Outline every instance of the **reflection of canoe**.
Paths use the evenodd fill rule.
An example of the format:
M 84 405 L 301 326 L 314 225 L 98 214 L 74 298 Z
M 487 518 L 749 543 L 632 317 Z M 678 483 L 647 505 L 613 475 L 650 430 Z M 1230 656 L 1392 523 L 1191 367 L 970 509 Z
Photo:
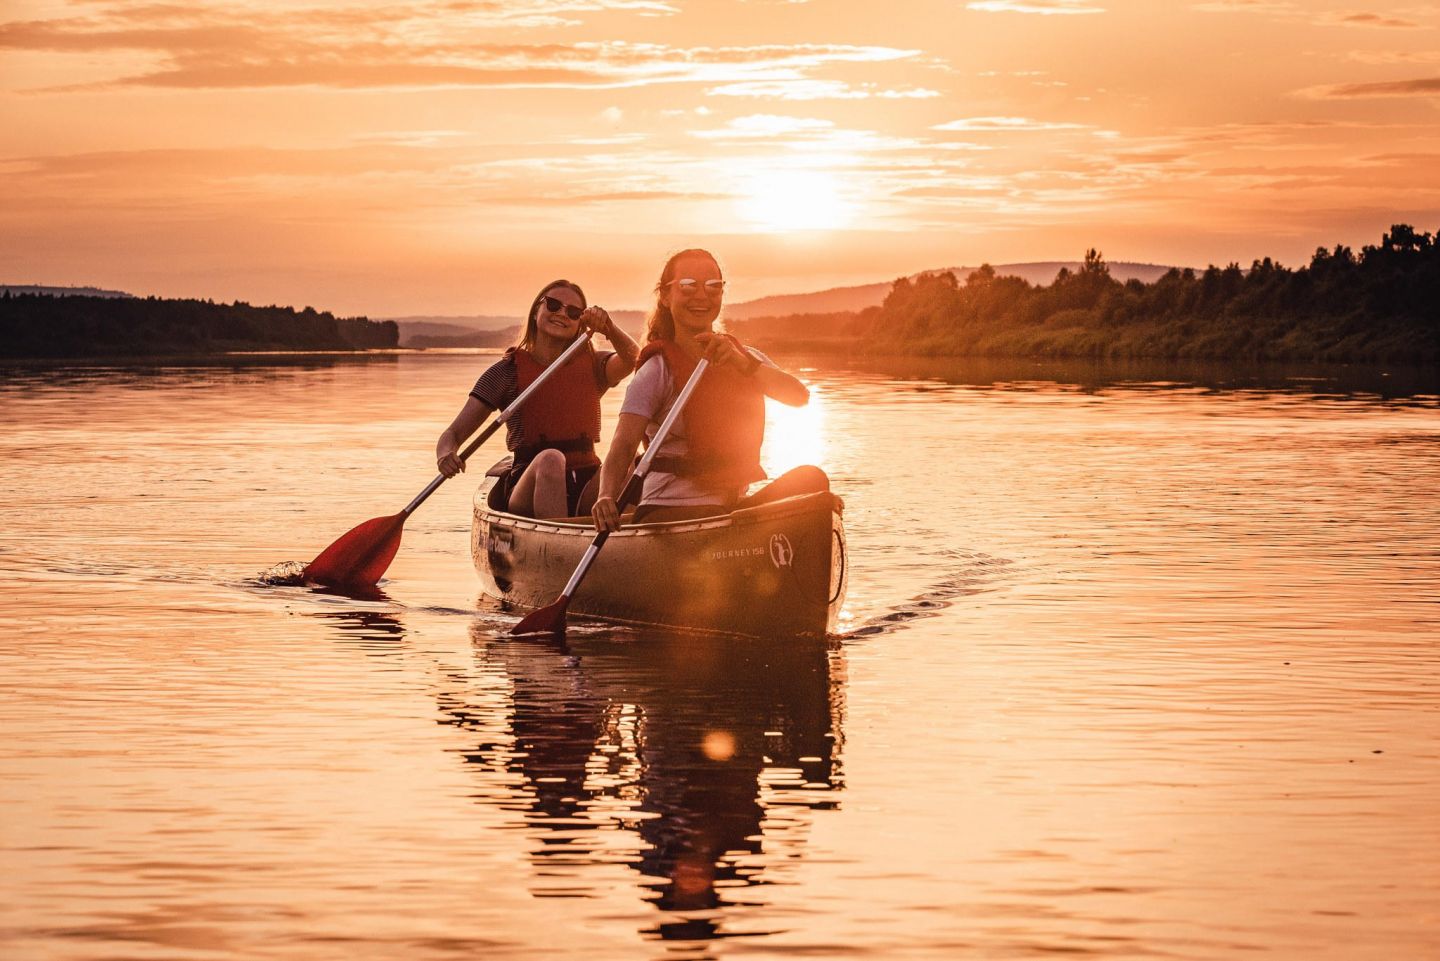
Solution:
M 471 627 L 483 678 L 509 677 L 508 710 L 497 711 L 489 690 L 471 692 L 464 673 L 446 674 L 459 683 L 442 694 L 441 705 L 457 728 L 475 733 L 475 747 L 456 752 L 469 763 L 506 771 L 503 791 L 483 788 L 472 796 L 501 806 L 522 824 L 535 874 L 528 887 L 537 896 L 610 896 L 619 860 L 639 873 L 649 900 L 671 916 L 646 920 L 642 935 L 693 941 L 756 934 L 756 910 L 770 904 L 776 883 L 806 854 L 807 839 L 820 811 L 837 808 L 844 785 L 842 759 L 846 675 L 843 646 L 827 639 L 796 637 L 734 639 L 663 629 L 575 632 L 564 638 L 496 636 L 482 619 Z
M 712 518 L 628 526 L 612 535 L 567 607 L 570 613 L 620 623 L 666 626 L 747 636 L 818 635 L 834 632 L 846 585 L 845 537 L 836 498 L 827 492 L 798 496 Z M 587 519 L 537 520 L 498 511 L 489 502 L 493 479 L 476 495 L 471 540 L 472 555 L 485 594 L 524 610 L 554 603 L 595 534 Z

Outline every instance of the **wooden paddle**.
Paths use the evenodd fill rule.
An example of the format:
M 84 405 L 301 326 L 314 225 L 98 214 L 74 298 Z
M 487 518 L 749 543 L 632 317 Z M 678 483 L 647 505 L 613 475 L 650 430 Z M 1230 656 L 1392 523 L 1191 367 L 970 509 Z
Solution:
M 600 531 L 595 535 L 556 602 L 532 612 L 511 630 L 512 635 L 540 633 L 565 634 L 567 606 L 609 536 L 611 531 Z M 643 489 L 643 482 L 653 460 L 676 419 L 696 387 L 709 362 L 702 357 L 648 446 L 644 455 L 629 478 L 616 503 L 617 513 L 639 500 Z
M 379 581 L 398 551 L 404 522 L 447 478 L 442 472 L 398 514 L 370 519 L 356 526 L 331 544 L 305 567 L 304 581 L 328 586 L 349 587 L 372 587 Z M 570 360 L 594 335 L 588 328 L 470 443 L 458 456 L 463 463 L 507 421 L 546 379 Z

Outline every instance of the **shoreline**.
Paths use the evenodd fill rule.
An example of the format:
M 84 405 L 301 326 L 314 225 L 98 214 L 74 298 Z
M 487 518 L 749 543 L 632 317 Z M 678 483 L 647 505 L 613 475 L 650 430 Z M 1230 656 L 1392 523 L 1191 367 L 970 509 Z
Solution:
M 493 350 L 489 348 L 395 348 L 291 350 L 281 349 L 233 350 L 219 352 L 179 353 L 113 354 L 43 357 L 34 356 L 0 357 L 0 367 L 100 367 L 145 365 L 162 366 L 166 365 L 187 366 L 251 360 L 257 361 L 314 358 L 318 359 L 361 360 L 381 357 L 454 351 L 463 352 Z
M 862 371 L 909 380 L 935 380 L 976 385 L 1032 381 L 1074 385 L 1085 390 L 1128 384 L 1223 389 L 1304 389 L 1333 384 L 1342 392 L 1440 399 L 1440 364 L 1367 362 L 1218 360 L 1210 358 L 1099 358 L 1092 356 L 928 355 L 814 349 L 813 345 L 800 346 L 760 342 L 760 348 L 798 371 Z M 380 348 L 361 350 L 259 350 L 201 354 L 113 355 L 59 358 L 0 358 L 0 368 L 42 374 L 47 371 L 147 369 L 195 367 L 295 367 L 378 362 L 393 363 L 404 357 L 497 356 L 500 348 Z

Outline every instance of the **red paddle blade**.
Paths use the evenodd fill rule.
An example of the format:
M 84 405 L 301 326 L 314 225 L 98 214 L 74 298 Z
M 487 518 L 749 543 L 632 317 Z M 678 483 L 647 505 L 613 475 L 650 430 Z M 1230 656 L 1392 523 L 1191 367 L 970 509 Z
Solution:
M 344 534 L 318 555 L 305 569 L 304 580 L 329 586 L 374 586 L 385 572 L 398 550 L 406 514 L 401 514 L 369 519 Z
M 537 634 L 552 634 L 563 635 L 566 628 L 566 611 L 569 598 L 562 596 L 559 600 L 545 607 L 533 611 L 510 631 L 510 635 Z

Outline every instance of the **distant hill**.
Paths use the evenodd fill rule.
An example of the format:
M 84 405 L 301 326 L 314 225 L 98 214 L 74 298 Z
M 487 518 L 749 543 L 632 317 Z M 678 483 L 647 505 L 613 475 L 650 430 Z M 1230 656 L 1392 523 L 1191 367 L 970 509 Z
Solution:
M 508 346 L 517 342 L 525 317 L 493 315 L 475 315 L 471 316 L 416 316 L 384 318 L 397 323 L 400 333 L 400 346 L 408 348 L 451 347 L 493 348 Z M 625 330 L 638 337 L 644 323 L 644 313 L 636 310 L 616 310 L 611 312 L 612 318 Z
M 408 331 L 402 326 L 399 345 L 404 348 L 505 348 L 518 342 L 521 328 L 519 324 L 495 330 L 469 329 L 456 325 L 432 324 L 417 324 Z
M 805 294 L 777 295 L 726 306 L 725 317 L 734 320 L 801 314 L 829 314 L 858 311 L 881 304 L 894 285 L 892 281 L 836 288 Z M 1041 262 L 992 265 L 998 275 L 1020 277 L 1033 285 L 1050 285 L 1063 267 L 1075 273 L 1083 264 L 1079 261 Z M 1146 283 L 1152 283 L 1172 268 L 1160 265 L 1121 262 L 1108 264 L 1112 276 L 1122 282 L 1134 278 Z M 909 276 L 912 280 L 921 276 L 952 272 L 962 284 L 979 267 L 961 266 L 922 271 Z
M 399 347 L 453 346 L 480 347 L 499 346 L 500 342 L 495 340 L 497 334 L 514 329 L 524 321 L 521 317 L 497 315 L 413 315 L 407 316 L 381 318 L 396 323 L 399 330 Z
M 56 297 L 75 296 L 109 298 L 134 298 L 132 294 L 126 292 L 102 289 L 93 287 L 80 287 L 33 285 L 0 284 L 0 296 L 6 293 L 16 296 L 23 294 L 51 296 Z

